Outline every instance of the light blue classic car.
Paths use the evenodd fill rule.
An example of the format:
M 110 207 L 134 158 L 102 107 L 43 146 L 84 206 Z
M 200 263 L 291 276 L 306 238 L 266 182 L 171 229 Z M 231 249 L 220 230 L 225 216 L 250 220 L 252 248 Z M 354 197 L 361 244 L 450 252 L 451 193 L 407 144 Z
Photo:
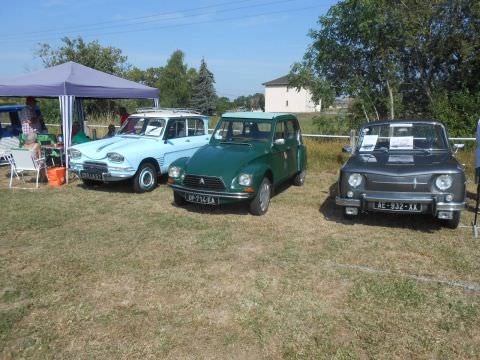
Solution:
M 71 171 L 77 173 L 87 187 L 97 183 L 118 181 L 128 179 L 133 179 L 133 188 L 135 192 L 145 192 L 153 190 L 156 186 L 159 174 L 167 173 L 169 165 L 178 158 L 192 156 L 197 149 L 209 142 L 208 127 L 208 117 L 186 111 L 167 109 L 153 109 L 149 110 L 142 110 L 138 113 L 130 116 L 115 136 L 73 146 L 68 151 Z

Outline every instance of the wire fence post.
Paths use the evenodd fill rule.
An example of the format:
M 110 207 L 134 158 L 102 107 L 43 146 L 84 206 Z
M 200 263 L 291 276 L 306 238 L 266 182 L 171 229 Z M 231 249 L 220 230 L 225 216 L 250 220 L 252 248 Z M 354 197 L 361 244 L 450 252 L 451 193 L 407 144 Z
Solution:
M 352 151 L 355 147 L 356 137 L 355 138 L 356 133 L 355 129 L 351 129 L 350 132 L 350 144 Z

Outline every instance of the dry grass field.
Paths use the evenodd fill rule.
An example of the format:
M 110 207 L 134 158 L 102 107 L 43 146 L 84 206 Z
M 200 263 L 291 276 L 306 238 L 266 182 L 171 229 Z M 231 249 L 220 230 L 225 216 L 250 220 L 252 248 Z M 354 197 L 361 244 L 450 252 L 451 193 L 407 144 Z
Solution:
M 243 206 L 226 206 L 213 209 L 191 205 L 180 209 L 172 204 L 172 192 L 162 183 L 153 193 L 134 195 L 125 184 L 85 189 L 78 180 L 60 188 L 51 188 L 45 185 L 38 191 L 6 190 L 8 168 L 0 168 L 0 358 L 133 359 L 302 359 L 429 358 L 447 359 L 478 358 L 480 351 L 480 242 L 474 239 L 469 228 L 447 229 L 428 216 L 362 215 L 355 221 L 344 221 L 332 198 L 339 166 L 343 159 L 340 143 L 310 143 L 310 170 L 304 187 L 284 187 L 273 199 L 268 213 L 262 217 L 251 216 Z M 469 210 L 462 214 L 462 224 L 469 224 L 473 218 L 473 184 L 469 184 Z M 471 154 L 465 153 L 462 157 L 471 165 Z

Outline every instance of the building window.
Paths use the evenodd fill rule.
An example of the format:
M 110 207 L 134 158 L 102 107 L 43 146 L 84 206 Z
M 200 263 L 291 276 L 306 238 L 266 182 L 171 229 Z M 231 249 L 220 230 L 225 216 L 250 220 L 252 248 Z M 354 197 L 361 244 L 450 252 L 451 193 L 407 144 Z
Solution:
M 288 107 L 288 100 L 286 100 L 286 107 Z

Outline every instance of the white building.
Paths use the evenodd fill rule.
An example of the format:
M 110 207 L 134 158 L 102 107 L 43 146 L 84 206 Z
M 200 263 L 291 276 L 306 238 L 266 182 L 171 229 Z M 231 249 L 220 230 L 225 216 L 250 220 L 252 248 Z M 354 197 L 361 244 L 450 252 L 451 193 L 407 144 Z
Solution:
M 291 112 L 296 113 L 317 112 L 321 110 L 321 101 L 317 106 L 312 100 L 311 92 L 306 89 L 302 89 L 298 90 L 293 87 L 288 87 L 288 76 L 284 76 L 277 79 L 264 83 L 265 89 L 265 112 Z

